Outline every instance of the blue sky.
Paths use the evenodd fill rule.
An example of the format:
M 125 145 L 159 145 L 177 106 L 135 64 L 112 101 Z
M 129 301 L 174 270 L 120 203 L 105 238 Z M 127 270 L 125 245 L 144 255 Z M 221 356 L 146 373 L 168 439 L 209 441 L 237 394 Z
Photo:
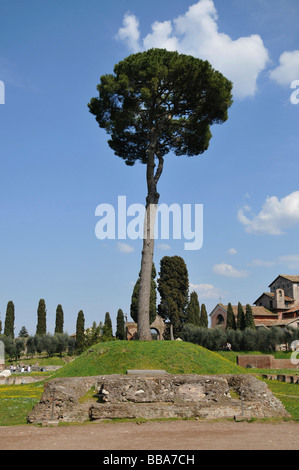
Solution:
M 202 0 L 198 1 L 170 0 L 145 2 L 112 0 L 105 2 L 97 0 L 0 0 L 0 80 L 5 84 L 5 104 L 0 104 L 0 316 L 4 322 L 7 301 L 14 300 L 16 312 L 16 335 L 23 324 L 31 334 L 35 334 L 38 300 L 43 297 L 46 301 L 48 330 L 53 333 L 57 303 L 63 305 L 66 331 L 74 333 L 78 310 L 83 309 L 87 326 L 103 320 L 109 310 L 114 326 L 118 307 L 129 315 L 131 293 L 140 269 L 142 242 L 138 240 L 97 240 L 95 208 L 102 203 L 117 205 L 118 195 L 126 195 L 128 204 L 145 202 L 145 167 L 140 164 L 129 167 L 109 149 L 105 132 L 99 128 L 86 106 L 90 98 L 96 95 L 96 87 L 101 75 L 112 72 L 115 64 L 131 53 L 151 47 L 163 47 L 207 59 L 234 83 L 234 100 L 227 123 L 212 128 L 213 138 L 205 155 L 191 158 L 168 155 L 165 160 L 165 168 L 159 183 L 160 203 L 204 204 L 204 245 L 197 251 L 184 251 L 184 240 L 157 240 L 154 259 L 157 269 L 162 256 L 182 255 L 188 267 L 190 284 L 210 312 L 220 298 L 223 303 L 253 303 L 278 274 L 299 274 L 298 230 L 299 226 L 298 148 L 299 94 L 290 86 L 299 76 L 298 0 Z

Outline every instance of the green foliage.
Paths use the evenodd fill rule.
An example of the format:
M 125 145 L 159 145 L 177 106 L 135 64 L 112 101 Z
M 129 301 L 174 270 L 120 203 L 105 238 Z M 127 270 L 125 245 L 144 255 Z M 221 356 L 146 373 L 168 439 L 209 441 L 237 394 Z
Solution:
M 116 338 L 119 340 L 124 340 L 126 339 L 125 324 L 124 315 L 122 310 L 120 309 L 119 309 L 117 314 L 116 327 Z
M 151 325 L 155 321 L 157 310 L 156 304 L 157 300 L 157 287 L 155 279 L 156 277 L 156 271 L 154 263 L 153 263 L 152 267 L 151 280 L 150 299 L 149 322 Z M 137 323 L 138 319 L 138 299 L 140 280 L 140 272 L 139 277 L 134 287 L 131 299 L 130 314 L 133 320 Z
M 67 351 L 68 350 L 69 342 L 69 336 L 65 333 L 56 333 L 54 337 L 55 337 L 56 341 L 56 346 L 55 353 L 58 353 L 62 358 L 62 353 Z
M 235 330 L 236 328 L 236 323 L 234 314 L 233 309 L 231 303 L 229 303 L 228 306 L 227 310 L 227 314 L 226 329 L 231 329 Z
M 203 305 L 202 303 L 201 308 L 201 312 L 198 326 L 202 328 L 208 328 L 208 318 L 207 311 L 204 303 Z
M 188 302 L 189 280 L 187 268 L 184 260 L 178 256 L 169 257 L 165 256 L 160 260 L 160 270 L 158 282 L 158 289 L 161 300 L 158 309 L 159 315 L 167 322 L 171 323 L 173 326 L 174 337 L 177 338 L 186 320 L 186 309 Z
M 190 299 L 186 310 L 186 323 L 188 323 L 192 324 L 196 326 L 199 326 L 200 318 L 200 309 L 197 292 L 193 291 L 190 295 Z
M 14 338 L 14 331 L 15 313 L 15 309 L 13 301 L 9 301 L 7 305 L 7 306 L 4 329 L 4 335 L 8 337 Z
M 45 301 L 44 299 L 40 299 L 37 312 L 37 320 L 36 335 L 37 335 L 41 336 L 46 334 L 46 308 Z
M 238 307 L 237 322 L 237 329 L 239 330 L 243 330 L 246 328 L 245 317 L 244 310 L 242 305 L 239 301 L 238 303 Z
M 208 148 L 211 136 L 210 125 L 227 121 L 227 110 L 232 104 L 232 84 L 218 72 L 213 70 L 209 63 L 193 57 L 160 49 L 151 49 L 144 52 L 131 55 L 114 66 L 114 74 L 103 75 L 98 86 L 99 97 L 92 98 L 88 106 L 91 113 L 95 115 L 97 122 L 111 137 L 108 143 L 117 155 L 125 160 L 127 165 L 132 165 L 138 160 L 147 164 L 147 152 L 150 140 L 151 127 L 154 122 L 160 134 L 156 146 L 156 154 L 163 156 L 171 151 L 178 155 L 199 155 Z
M 11 359 L 14 360 L 18 360 L 24 351 L 25 349 L 25 339 L 23 338 L 17 338 L 15 339 L 10 336 L 8 336 L 2 335 L 0 338 L 2 342 L 3 340 L 5 352 L 6 357 Z
M 103 338 L 101 338 L 105 341 L 108 341 L 112 339 L 113 338 L 112 323 L 111 318 L 109 312 L 106 312 L 105 316 L 105 320 L 103 330 Z
M 285 343 L 286 335 L 289 339 L 290 343 L 296 339 L 298 334 L 297 332 L 293 330 L 288 333 L 286 331 L 276 327 L 272 327 L 268 329 L 262 327 L 257 329 L 247 328 L 243 330 L 224 329 L 220 327 L 212 328 L 208 329 L 195 327 L 188 324 L 183 327 L 180 337 L 185 341 L 194 343 L 215 351 L 219 351 L 225 348 L 227 342 L 231 344 L 233 351 L 275 351 L 276 346 Z
M 84 347 L 85 338 L 84 334 L 85 328 L 85 319 L 84 314 L 82 310 L 81 309 L 78 313 L 77 317 L 76 328 L 76 349 L 78 352 L 83 351 Z
M 59 333 L 61 334 L 63 333 L 64 319 L 64 313 L 61 305 L 59 304 L 57 307 L 56 312 L 55 329 L 55 333 Z
M 245 320 L 245 324 L 246 328 L 254 329 L 255 331 L 255 326 L 254 319 L 252 311 L 252 307 L 248 304 L 246 306 Z
M 101 323 L 97 326 L 96 322 L 93 322 L 93 324 L 91 328 L 89 328 L 85 331 L 84 348 L 85 349 L 100 341 L 102 337 L 102 325 Z
M 27 330 L 25 326 L 22 326 L 19 332 L 18 336 L 22 338 L 27 338 L 29 335 Z

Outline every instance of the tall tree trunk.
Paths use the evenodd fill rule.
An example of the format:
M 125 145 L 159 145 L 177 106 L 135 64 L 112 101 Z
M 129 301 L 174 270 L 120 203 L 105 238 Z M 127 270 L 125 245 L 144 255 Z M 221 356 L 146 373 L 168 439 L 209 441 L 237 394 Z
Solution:
M 147 171 L 146 175 L 147 181 L 147 188 L 148 192 L 146 200 L 146 210 L 144 226 L 144 235 L 142 255 L 138 301 L 138 329 L 137 333 L 140 341 L 150 341 L 151 337 L 149 316 L 150 304 L 151 277 L 154 251 L 154 229 L 157 207 L 160 195 L 157 191 L 157 183 L 161 175 L 163 167 L 163 159 L 156 151 L 156 146 L 158 139 L 158 131 L 153 127 L 151 134 L 151 138 L 148 152 Z M 155 168 L 155 154 L 159 158 L 159 164 L 156 173 L 154 172 Z

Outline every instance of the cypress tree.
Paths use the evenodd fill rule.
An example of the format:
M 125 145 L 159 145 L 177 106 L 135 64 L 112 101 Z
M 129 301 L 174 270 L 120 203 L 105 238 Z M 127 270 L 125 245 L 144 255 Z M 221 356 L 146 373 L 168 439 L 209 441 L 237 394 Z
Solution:
M 174 338 L 177 338 L 186 320 L 186 309 L 188 302 L 189 281 L 188 272 L 185 262 L 181 257 L 177 256 L 170 257 L 164 256 L 160 262 L 160 277 L 158 280 L 158 290 L 160 295 L 161 301 L 158 307 L 158 313 L 165 321 L 171 323 L 173 327 Z
M 104 325 L 103 330 L 103 339 L 106 340 L 110 340 L 113 338 L 112 323 L 111 318 L 109 312 L 106 312 L 105 317 Z
M 36 335 L 42 336 L 46 334 L 46 308 L 45 301 L 44 299 L 40 299 L 37 312 L 37 320 Z
M 246 328 L 248 328 L 255 329 L 255 324 L 253 315 L 252 311 L 252 307 L 248 304 L 246 306 L 245 322 Z
M 58 333 L 63 333 L 64 319 L 64 315 L 63 310 L 61 305 L 60 304 L 57 306 L 56 313 L 55 330 L 55 334 Z
M 246 327 L 245 320 L 245 316 L 243 307 L 241 303 L 239 301 L 238 306 L 237 323 L 237 329 L 240 330 L 244 330 Z
M 82 352 L 84 348 L 85 340 L 85 321 L 84 314 L 82 310 L 81 309 L 78 313 L 77 317 L 76 328 L 76 349 L 78 352 Z
M 117 315 L 117 319 L 116 324 L 117 322 L 116 329 L 116 338 L 120 340 L 122 340 L 126 339 L 125 332 L 125 323 L 123 311 L 120 309 L 119 308 Z
M 196 326 L 199 326 L 200 316 L 200 309 L 197 292 L 193 291 L 190 296 L 190 298 L 186 311 L 186 323 L 192 324 Z
M 8 337 L 14 338 L 14 329 L 15 313 L 15 309 L 13 301 L 9 301 L 7 305 L 6 315 L 5 319 L 4 330 L 4 335 Z
M 199 327 L 204 328 L 208 328 L 208 317 L 206 309 L 205 304 L 202 304 L 201 307 L 201 313 L 199 323 Z
M 234 314 L 233 309 L 231 303 L 229 303 L 228 306 L 227 310 L 227 314 L 226 329 L 231 329 L 235 330 L 236 328 L 236 323 Z

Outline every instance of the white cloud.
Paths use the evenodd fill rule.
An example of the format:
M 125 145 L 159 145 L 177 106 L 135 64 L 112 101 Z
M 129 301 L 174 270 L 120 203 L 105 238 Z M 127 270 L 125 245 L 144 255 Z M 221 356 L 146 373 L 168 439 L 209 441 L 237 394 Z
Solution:
M 141 41 L 139 39 L 138 19 L 133 15 L 127 14 L 124 18 L 124 26 L 119 30 L 118 37 L 127 43 L 132 51 L 143 50 L 154 47 L 165 48 L 169 50 L 176 50 L 181 53 L 188 54 L 209 61 L 213 67 L 222 73 L 234 83 L 234 96 L 241 98 L 254 95 L 257 88 L 257 80 L 259 75 L 265 68 L 269 60 L 268 52 L 260 36 L 256 34 L 234 40 L 228 35 L 219 31 L 217 22 L 218 16 L 213 0 L 200 0 L 194 4 L 182 15 L 174 19 L 161 22 L 156 21 L 152 26 L 152 32 Z
M 134 53 L 140 51 L 139 37 L 140 39 L 139 26 L 139 22 L 137 18 L 133 15 L 126 13 L 123 20 L 123 27 L 119 29 L 119 30 L 115 38 L 125 42 L 130 50 Z
M 126 253 L 124 254 L 130 253 L 135 251 L 133 247 L 125 243 L 118 242 L 117 246 L 117 250 L 122 253 Z
M 161 250 L 163 251 L 167 251 L 171 249 L 171 246 L 167 244 L 159 244 L 157 247 Z
M 248 266 L 251 267 L 264 267 L 268 268 L 272 267 L 277 263 L 274 261 L 267 261 L 259 259 L 254 259 L 252 262 L 248 263 Z
M 237 254 L 237 250 L 234 248 L 230 248 L 228 251 L 229 254 L 232 255 L 236 255 Z
M 240 278 L 247 277 L 248 273 L 245 271 L 239 271 L 232 266 L 228 264 L 224 263 L 220 263 L 222 264 L 217 264 L 213 266 L 213 272 L 217 274 L 222 276 L 236 278 Z
M 299 79 L 299 49 L 291 52 L 286 51 L 281 55 L 279 61 L 280 65 L 270 72 L 270 78 L 279 83 L 277 84 L 290 86 L 293 81 Z
M 221 291 L 213 285 L 211 284 L 194 284 L 190 283 L 190 291 L 191 293 L 194 289 L 196 291 L 199 297 L 199 300 L 204 299 L 218 299 L 223 295 Z
M 299 269 L 299 255 L 284 255 L 286 256 L 281 256 L 279 257 L 279 261 L 281 264 L 285 264 L 289 269 Z
M 276 266 L 284 266 L 288 268 L 288 269 L 292 269 L 294 270 L 299 269 L 299 254 L 294 254 L 292 255 L 285 255 L 279 256 L 276 258 L 270 261 L 263 260 L 259 259 L 256 259 L 249 263 L 248 264 L 249 267 L 261 267 L 270 268 Z
M 250 206 L 244 206 L 238 213 L 238 219 L 245 227 L 246 232 L 251 233 L 261 233 L 275 235 L 279 235 L 284 234 L 286 229 L 295 226 L 299 221 L 299 191 L 296 191 L 279 200 L 276 196 L 268 197 L 266 199 L 259 214 L 257 215 L 251 213 L 251 218 L 248 218 L 245 214 L 245 212 L 251 212 Z

